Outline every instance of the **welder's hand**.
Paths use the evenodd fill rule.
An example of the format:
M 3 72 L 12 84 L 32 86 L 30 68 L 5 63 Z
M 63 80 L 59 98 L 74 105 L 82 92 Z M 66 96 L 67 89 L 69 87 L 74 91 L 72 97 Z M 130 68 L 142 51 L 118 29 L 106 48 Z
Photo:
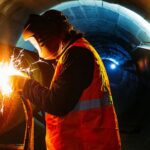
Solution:
M 12 86 L 12 90 L 15 92 L 21 92 L 23 89 L 26 82 L 29 78 L 30 77 L 16 76 L 11 76 L 9 81 Z

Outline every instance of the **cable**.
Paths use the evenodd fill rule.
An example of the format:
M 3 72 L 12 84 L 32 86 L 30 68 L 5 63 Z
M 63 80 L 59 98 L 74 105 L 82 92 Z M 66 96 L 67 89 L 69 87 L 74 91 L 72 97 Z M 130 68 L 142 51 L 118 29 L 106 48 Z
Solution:
M 21 96 L 22 101 L 25 114 L 26 124 L 26 126 L 24 138 L 24 144 L 23 142 L 24 146 L 24 150 L 34 150 L 34 122 L 33 117 L 32 108 L 31 104 L 29 100 L 24 98 L 25 97 Z

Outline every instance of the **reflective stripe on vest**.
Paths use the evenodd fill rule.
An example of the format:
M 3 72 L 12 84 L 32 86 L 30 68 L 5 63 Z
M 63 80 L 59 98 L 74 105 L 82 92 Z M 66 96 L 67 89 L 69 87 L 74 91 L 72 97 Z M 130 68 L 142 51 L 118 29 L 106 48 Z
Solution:
M 112 101 L 111 100 L 97 99 L 93 99 L 89 100 L 79 101 L 73 110 L 74 111 L 87 110 L 95 108 L 99 108 L 106 105 L 112 105 Z

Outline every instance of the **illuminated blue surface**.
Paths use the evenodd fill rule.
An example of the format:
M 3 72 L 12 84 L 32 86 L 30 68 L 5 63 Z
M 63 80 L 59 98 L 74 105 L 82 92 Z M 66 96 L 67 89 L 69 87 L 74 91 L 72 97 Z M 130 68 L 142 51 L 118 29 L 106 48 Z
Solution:
M 54 7 L 53 8 L 53 9 L 57 9 L 63 11 L 65 15 L 67 15 L 70 20 L 75 26 L 78 29 L 85 33 L 89 34 L 90 32 L 95 33 L 95 32 L 102 33 L 108 35 L 114 35 L 123 39 L 128 42 L 131 42 L 132 46 L 134 46 L 134 47 L 142 41 L 150 41 L 150 24 L 143 18 L 139 15 L 132 11 L 126 8 L 116 4 L 107 3 L 107 2 L 98 1 L 94 0 L 96 1 L 71 1 L 62 3 Z M 21 36 L 17 43 L 17 47 L 22 47 L 30 50 L 34 50 L 34 49 L 30 44 L 23 41 L 22 37 Z

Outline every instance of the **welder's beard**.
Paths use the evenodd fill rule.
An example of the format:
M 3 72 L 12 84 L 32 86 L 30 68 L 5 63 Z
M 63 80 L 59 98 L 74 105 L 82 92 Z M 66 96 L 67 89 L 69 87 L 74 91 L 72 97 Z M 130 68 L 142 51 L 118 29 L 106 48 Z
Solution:
M 57 59 L 57 57 L 61 54 L 62 50 L 62 46 L 61 42 L 55 43 L 56 42 L 53 42 L 46 44 L 40 47 L 41 48 L 41 52 L 39 54 L 40 57 L 48 60 Z
M 52 50 L 51 48 L 51 50 L 46 47 L 41 47 L 41 51 L 40 54 L 38 50 L 38 52 L 40 57 L 46 59 L 47 60 L 51 60 L 56 58 L 57 56 L 57 50 Z

